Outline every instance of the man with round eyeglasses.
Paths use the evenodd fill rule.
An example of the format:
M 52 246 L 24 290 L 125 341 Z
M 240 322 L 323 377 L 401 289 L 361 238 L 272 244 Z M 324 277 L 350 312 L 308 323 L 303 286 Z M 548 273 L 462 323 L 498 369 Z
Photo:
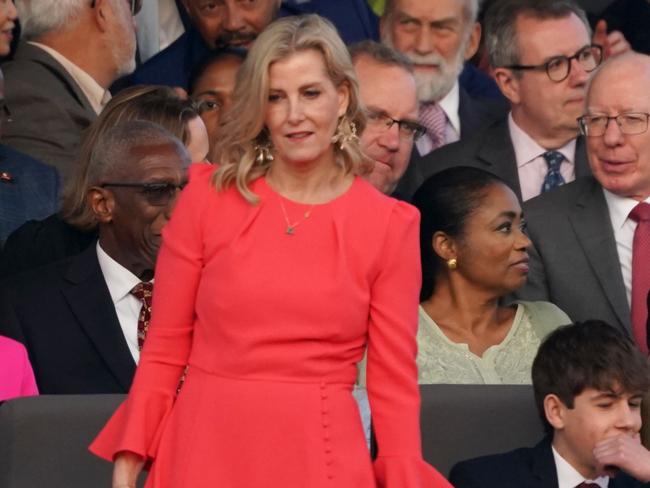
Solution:
M 492 124 L 463 144 L 451 146 L 432 153 L 427 166 L 439 170 L 463 161 L 493 172 L 502 177 L 524 201 L 553 190 L 577 178 L 590 174 L 583 140 L 579 136 L 576 119 L 582 112 L 587 84 L 590 77 L 605 57 L 605 52 L 616 55 L 630 48 L 619 33 L 600 33 L 595 37 L 606 42 L 602 45 L 594 43 L 585 13 L 570 0 L 497 0 L 487 11 L 485 19 L 486 46 L 498 85 L 510 104 L 510 112 L 507 117 Z
M 520 294 L 521 298 L 550 300 L 567 312 L 573 320 L 601 319 L 617 325 L 632 337 L 643 352 L 648 355 L 648 294 L 650 290 L 650 185 L 650 132 L 648 126 L 650 115 L 650 57 L 634 52 L 608 60 L 595 74 L 588 87 L 584 112 L 577 120 L 586 142 L 589 163 L 593 176 L 575 181 L 558 190 L 527 202 L 524 207 L 534 248 L 531 254 L 529 281 Z

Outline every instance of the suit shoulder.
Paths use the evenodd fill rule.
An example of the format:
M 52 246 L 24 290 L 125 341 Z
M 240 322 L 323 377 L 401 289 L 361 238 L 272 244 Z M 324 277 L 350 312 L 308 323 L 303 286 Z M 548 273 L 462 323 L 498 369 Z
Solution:
M 450 472 L 450 482 L 457 488 L 477 488 L 481 487 L 490 488 L 498 486 L 503 488 L 525 486 L 525 481 L 522 485 L 521 472 L 527 472 L 531 466 L 533 454 L 533 448 L 521 448 L 504 453 L 479 457 L 457 463 Z
M 525 213 L 529 216 L 532 214 L 539 214 L 554 213 L 560 210 L 567 210 L 576 203 L 579 198 L 586 193 L 598 189 L 598 183 L 591 177 L 584 177 L 576 180 L 552 191 L 540 195 L 525 202 L 523 206 Z
M 0 144 L 0 166 L 10 172 L 31 177 L 58 179 L 58 173 L 54 167 L 47 165 L 28 155 L 3 144 Z

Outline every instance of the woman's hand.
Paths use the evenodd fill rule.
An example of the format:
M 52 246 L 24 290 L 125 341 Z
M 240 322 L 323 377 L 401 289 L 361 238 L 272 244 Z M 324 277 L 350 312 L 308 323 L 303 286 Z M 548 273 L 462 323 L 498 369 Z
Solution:
M 112 488 L 136 488 L 136 482 L 139 474 L 142 470 L 144 465 L 144 461 L 141 456 L 129 451 L 122 451 L 116 455 L 115 460 L 113 473 Z

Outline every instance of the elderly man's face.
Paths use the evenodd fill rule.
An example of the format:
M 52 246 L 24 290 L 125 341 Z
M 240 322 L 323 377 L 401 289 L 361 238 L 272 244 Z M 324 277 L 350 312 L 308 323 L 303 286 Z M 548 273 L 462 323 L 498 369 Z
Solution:
M 248 48 L 263 29 L 274 19 L 280 4 L 280 0 L 182 0 L 193 23 L 199 31 L 206 44 L 212 49 L 221 48 L 227 46 L 239 46 Z
M 399 180 L 407 168 L 413 144 L 413 137 L 405 134 L 395 122 L 389 129 L 384 121 L 386 116 L 396 120 L 409 120 L 416 123 L 418 119 L 418 106 L 415 81 L 412 75 L 401 67 L 382 65 L 363 54 L 355 63 L 355 68 L 359 82 L 361 99 L 370 114 L 367 125 L 361 137 L 361 145 L 364 153 L 374 161 L 373 171 L 367 178 L 374 186 L 384 193 L 389 194 L 393 192 Z
M 186 183 L 186 163 L 177 146 L 171 143 L 161 145 L 137 146 L 131 150 L 131 159 L 135 163 L 126 167 L 111 177 L 111 183 L 130 183 L 157 184 L 161 186 L 148 188 L 111 186 L 104 189 L 111 209 L 109 222 L 100 223 L 100 241 L 102 246 L 111 257 L 135 274 L 140 277 L 145 273 L 153 271 L 161 240 L 161 232 L 170 217 L 178 195 L 178 189 L 171 186 L 164 188 L 164 184 L 177 186 Z
M 440 100 L 449 92 L 463 68 L 464 60 L 472 56 L 477 47 L 480 36 L 480 27 L 466 18 L 464 8 L 465 0 L 396 0 L 394 10 L 381 20 L 381 34 L 383 42 L 408 56 L 415 65 L 415 69 L 419 100 L 423 102 Z
M 638 134 L 623 134 L 614 120 L 609 120 L 605 132 L 602 136 L 587 136 L 587 144 L 589 160 L 593 174 L 604 188 L 618 195 L 643 201 L 650 195 L 650 131 L 646 130 Z M 647 115 L 650 111 L 650 62 L 646 59 L 646 64 L 642 66 L 635 66 L 635 59 L 631 60 L 619 69 L 603 69 L 591 86 L 587 103 L 587 114 L 613 117 L 622 114 L 638 113 L 647 120 Z

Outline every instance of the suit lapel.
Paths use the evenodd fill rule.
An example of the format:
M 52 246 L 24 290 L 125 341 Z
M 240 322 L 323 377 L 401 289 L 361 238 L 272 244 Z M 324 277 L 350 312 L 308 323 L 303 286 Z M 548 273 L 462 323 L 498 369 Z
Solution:
M 551 447 L 551 437 L 547 437 L 533 448 L 533 456 L 531 468 L 533 477 L 536 484 L 529 488 L 557 488 L 558 484 L 557 471 Z
M 583 136 L 579 136 L 576 140 L 575 159 L 575 174 L 576 178 L 579 178 L 592 175 L 590 167 L 588 163 L 588 159 L 585 145 L 585 141 Z
M 39 47 L 24 42 L 20 44 L 15 56 L 16 60 L 21 59 L 39 63 L 44 66 L 55 76 L 59 78 L 79 103 L 88 113 L 88 117 L 92 120 L 97 116 L 90 102 L 75 80 L 70 75 L 63 66 L 48 53 Z
M 484 132 L 484 136 L 482 142 L 477 151 L 477 158 L 483 163 L 488 166 L 487 170 L 493 172 L 506 181 L 521 200 L 521 192 L 518 171 L 514 149 L 508 128 L 507 118 L 505 118 L 487 128 Z
M 625 291 L 614 235 L 609 218 L 609 212 L 601 186 L 591 177 L 582 184 L 583 190 L 577 197 L 575 205 L 569 211 L 569 218 L 579 243 L 607 299 L 619 321 L 619 325 L 627 333 L 631 332 L 630 317 L 630 311 Z
M 126 344 L 114 307 L 97 258 L 95 245 L 91 246 L 73 259 L 66 275 L 69 286 L 62 291 L 72 311 L 79 323 L 94 345 L 99 355 L 125 391 L 129 390 L 135 369 L 135 364 Z

